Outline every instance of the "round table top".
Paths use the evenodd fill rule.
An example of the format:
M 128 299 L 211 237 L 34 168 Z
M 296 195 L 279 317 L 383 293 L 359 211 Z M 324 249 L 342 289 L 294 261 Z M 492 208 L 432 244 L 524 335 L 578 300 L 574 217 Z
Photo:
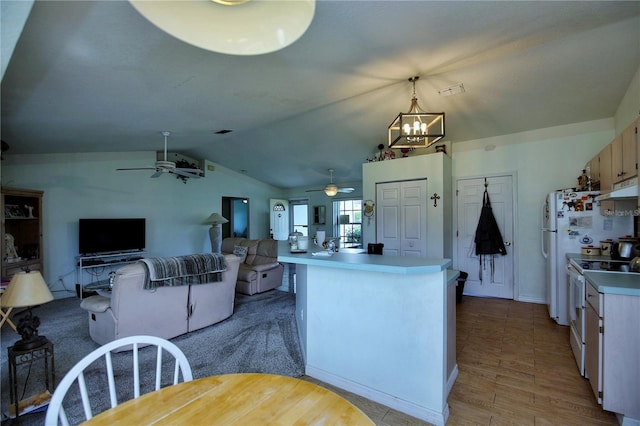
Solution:
M 292 425 L 375 425 L 372 421 L 357 407 L 337 394 L 322 387 L 306 381 L 290 377 L 268 374 L 247 373 L 215 376 L 207 377 L 166 387 L 125 402 L 94 417 L 85 424 L 92 425 L 134 424 L 175 425 Z

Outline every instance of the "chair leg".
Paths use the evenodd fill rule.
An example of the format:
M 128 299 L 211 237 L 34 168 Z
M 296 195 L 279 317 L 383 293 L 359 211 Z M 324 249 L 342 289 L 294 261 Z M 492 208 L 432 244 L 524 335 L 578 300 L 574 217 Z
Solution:
M 17 329 L 15 325 L 11 320 L 9 317 L 14 307 L 10 307 L 6 312 L 1 309 L 0 310 L 0 318 L 1 316 L 0 323 L 0 328 L 6 321 L 12 329 L 17 332 Z

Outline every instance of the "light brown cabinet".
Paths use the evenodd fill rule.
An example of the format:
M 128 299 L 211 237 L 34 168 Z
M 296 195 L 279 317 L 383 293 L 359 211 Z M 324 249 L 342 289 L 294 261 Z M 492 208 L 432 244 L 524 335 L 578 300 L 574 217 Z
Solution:
M 617 135 L 611 143 L 612 151 L 612 171 L 613 183 L 620 182 L 631 178 L 637 176 L 637 155 L 636 132 L 636 121 L 626 128 L 621 134 Z
M 612 188 L 613 181 L 611 173 L 612 169 L 612 146 L 613 145 L 609 144 L 603 148 L 598 155 L 599 168 L 600 188 L 601 191 L 610 191 Z
M 640 296 L 600 293 L 587 281 L 586 288 L 587 304 L 586 302 L 585 365 L 586 373 L 595 396 L 605 410 L 623 414 L 631 418 L 640 418 L 640 366 L 638 362 L 640 355 L 640 336 L 637 331 L 640 308 Z
M 600 180 L 601 182 L 600 173 L 600 161 L 599 154 L 593 158 L 586 164 L 585 168 L 588 172 L 589 177 L 590 176 L 592 184 L 592 189 L 596 190 L 600 188 Z
M 640 139 L 638 136 L 638 127 L 640 127 L 640 118 L 638 118 L 616 137 L 584 166 L 590 168 L 590 175 L 594 189 L 604 192 L 608 192 L 612 190 L 615 183 L 621 182 L 638 176 L 638 165 L 640 162 Z
M 639 135 L 640 129 L 640 115 L 635 121 L 635 128 L 636 150 L 636 170 L 640 164 L 640 133 Z M 638 183 L 640 183 L 640 173 L 638 173 Z M 640 198 L 639 196 L 638 203 L 639 208 L 640 206 Z
M 2 229 L 3 244 L 1 245 L 2 263 L 2 280 L 8 279 L 17 272 L 25 269 L 43 271 L 42 216 L 42 206 L 43 192 L 36 190 L 8 188 L 2 188 L 1 192 Z

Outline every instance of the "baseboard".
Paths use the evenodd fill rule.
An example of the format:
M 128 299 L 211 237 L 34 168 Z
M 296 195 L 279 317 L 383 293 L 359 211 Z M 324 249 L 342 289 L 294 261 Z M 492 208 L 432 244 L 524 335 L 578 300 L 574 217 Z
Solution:
M 444 426 L 449 415 L 449 408 L 446 403 L 442 413 L 437 412 L 379 391 L 370 388 L 334 375 L 323 370 L 306 365 L 306 375 L 340 388 L 404 413 L 438 426 Z M 455 375 L 457 375 L 457 366 Z
M 546 299 L 543 299 L 531 297 L 519 297 L 515 300 L 522 302 L 532 303 L 539 304 L 547 304 Z
M 459 373 L 457 362 L 452 372 L 447 381 L 447 389 L 446 391 L 447 399 L 454 385 Z

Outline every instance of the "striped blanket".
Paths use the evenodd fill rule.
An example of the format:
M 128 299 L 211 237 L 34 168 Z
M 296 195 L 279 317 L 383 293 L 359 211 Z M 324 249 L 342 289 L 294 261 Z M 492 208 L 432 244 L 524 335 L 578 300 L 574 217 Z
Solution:
M 144 289 L 153 289 L 164 286 L 176 286 L 183 285 L 200 284 L 212 282 L 217 282 L 222 280 L 222 273 L 226 268 L 225 256 L 216 252 L 211 254 L 198 254 L 174 257 L 165 257 L 147 258 L 139 260 L 146 266 L 147 272 Z

